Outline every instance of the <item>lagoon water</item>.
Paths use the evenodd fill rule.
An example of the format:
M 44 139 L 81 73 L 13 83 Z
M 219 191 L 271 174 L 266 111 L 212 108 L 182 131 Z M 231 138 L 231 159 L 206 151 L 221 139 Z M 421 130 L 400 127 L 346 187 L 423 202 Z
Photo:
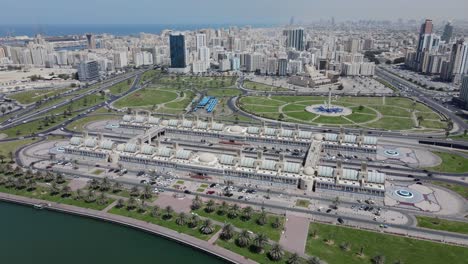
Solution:
M 158 263 L 183 264 L 192 263 L 215 264 L 225 263 L 224 261 L 212 256 L 167 239 L 122 226 L 91 219 L 44 210 L 37 210 L 30 207 L 0 202 L 0 263 L 11 264 L 28 264 L 32 263 L 39 264 L 85 264 L 103 263 L 120 264 Z

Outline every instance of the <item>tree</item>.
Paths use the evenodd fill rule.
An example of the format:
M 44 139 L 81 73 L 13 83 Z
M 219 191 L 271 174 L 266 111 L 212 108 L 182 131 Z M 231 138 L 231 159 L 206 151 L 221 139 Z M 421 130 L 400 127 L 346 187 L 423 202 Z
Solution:
M 109 191 L 111 187 L 111 183 L 108 177 L 104 177 L 101 182 L 99 189 L 104 192 Z
M 228 223 L 224 225 L 220 234 L 220 238 L 224 240 L 229 240 L 233 237 L 234 233 L 234 227 L 229 223 Z
M 0 154 L 0 160 L 2 164 L 3 164 L 6 157 L 4 154 Z
M 278 120 L 282 121 L 284 118 L 284 114 L 282 113 L 280 113 L 278 119 Z
M 361 111 L 365 108 L 364 107 L 363 105 L 359 105 L 358 110 Z
M 72 193 L 71 187 L 67 186 L 64 186 L 61 191 L 62 193 L 61 197 L 62 196 L 63 197 L 67 197 L 71 196 L 71 191 Z
M 192 200 L 191 208 L 192 210 L 196 210 L 200 208 L 201 208 L 202 204 L 202 202 L 201 198 L 197 195 Z
M 10 163 L 14 163 L 15 159 L 14 154 L 11 150 L 8 154 L 9 155 Z
M 213 200 L 209 200 L 206 205 L 205 210 L 207 213 L 211 213 L 215 211 L 215 202 Z
M 174 209 L 170 206 L 166 206 L 165 210 L 164 208 L 163 218 L 164 220 L 168 220 L 172 218 L 173 210 Z
M 144 199 L 150 199 L 152 196 L 152 189 L 150 185 L 145 185 L 143 190 L 142 197 Z
M 36 183 L 33 179 L 29 179 L 26 184 L 26 190 L 28 191 L 32 191 L 36 189 Z
M 198 224 L 200 219 L 197 215 L 192 215 L 189 220 L 188 222 L 188 226 L 191 228 L 195 228 Z
M 104 192 L 101 192 L 97 199 L 97 204 L 101 205 L 105 205 L 107 202 L 107 197 Z
M 2 113 L 2 115 L 4 115 L 7 109 L 3 106 L 0 108 L 0 110 Z
M 202 224 L 200 228 L 201 233 L 206 235 L 210 234 L 214 232 L 214 228 L 211 220 L 209 219 L 205 219 L 202 223 Z
M 58 186 L 55 182 L 53 183 L 52 183 L 49 189 L 50 196 L 51 194 L 52 196 L 58 194 L 60 192 L 60 188 L 59 190 Z
M 309 264 L 326 264 L 326 262 L 322 260 L 318 257 L 314 256 L 311 256 L 307 261 L 306 263 Z
M 136 197 L 139 196 L 140 192 L 137 186 L 133 186 L 130 191 L 130 196 Z
M 240 247 L 245 247 L 249 245 L 251 241 L 251 237 L 249 231 L 245 230 L 242 230 L 239 234 L 236 240 L 236 244 Z
M 78 200 L 83 198 L 83 193 L 82 189 L 78 189 L 76 192 L 75 196 L 75 200 Z
M 99 183 L 96 179 L 92 179 L 90 183 L 89 184 L 89 188 L 93 190 L 99 189 L 100 188 Z
M 217 211 L 218 215 L 225 215 L 229 208 L 229 206 L 227 202 L 225 201 L 223 201 L 220 206 L 219 206 Z
M 424 120 L 424 117 L 420 115 L 418 115 L 417 118 L 418 127 L 421 126 L 421 122 L 425 121 Z
M 340 244 L 340 249 L 342 249 L 344 251 L 348 251 L 352 248 L 351 247 L 350 243 L 346 242 L 344 242 Z
M 340 200 L 338 196 L 337 195 L 333 201 L 332 200 L 332 205 L 334 209 L 338 209 L 339 203 L 340 205 Z
M 256 252 L 258 253 L 262 252 L 262 251 L 268 242 L 268 239 L 266 235 L 261 233 L 256 235 L 253 241 L 253 245 Z
M 272 225 L 273 228 L 278 229 L 280 227 L 281 227 L 282 224 L 280 219 L 279 217 L 275 217 L 273 222 Z
M 113 193 L 117 193 L 122 191 L 122 187 L 123 187 L 121 183 L 117 182 L 115 182 L 112 187 L 112 191 Z
M 134 197 L 130 197 L 127 202 L 127 210 L 132 210 L 136 208 L 137 201 L 136 200 Z
M 271 248 L 269 252 L 268 251 L 268 256 L 271 260 L 276 261 L 278 261 L 284 257 L 284 252 L 281 246 L 277 243 L 275 243 Z
M 384 264 L 385 262 L 385 256 L 383 255 L 378 255 L 372 258 L 372 263 L 377 264 Z
M 157 217 L 159 214 L 160 208 L 157 206 L 153 206 L 150 214 L 151 214 L 152 217 Z
M 229 209 L 228 213 L 228 217 L 232 219 L 237 217 L 238 215 L 239 210 L 239 206 L 237 204 L 233 204 Z
M 250 220 L 252 215 L 253 211 L 252 207 L 248 206 L 242 209 L 242 213 L 241 220 L 247 221 Z
M 62 174 L 58 174 L 55 179 L 55 182 L 58 184 L 63 184 L 65 181 L 65 179 L 63 175 Z
M 296 253 L 295 253 L 291 254 L 291 255 L 286 262 L 288 264 L 299 264 L 301 263 L 300 256 Z
M 266 214 L 262 209 L 262 211 L 259 216 L 259 217 L 256 222 L 258 222 L 256 223 L 262 226 L 266 224 L 267 222 L 267 218 Z
M 184 212 L 180 212 L 175 221 L 177 225 L 181 225 L 181 226 L 186 224 L 187 222 L 187 216 Z
M 120 197 L 117 201 L 116 207 L 118 208 L 122 208 L 125 204 L 123 199 L 121 198 Z

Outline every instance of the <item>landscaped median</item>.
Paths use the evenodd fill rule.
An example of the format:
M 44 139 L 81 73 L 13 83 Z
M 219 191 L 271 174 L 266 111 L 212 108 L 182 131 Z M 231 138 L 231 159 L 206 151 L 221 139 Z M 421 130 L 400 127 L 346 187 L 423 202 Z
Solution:
M 464 173 L 468 172 L 468 159 L 460 155 L 456 154 L 449 153 L 443 152 L 432 152 L 436 155 L 440 157 L 442 161 L 440 165 L 434 167 L 430 167 L 426 168 L 428 170 L 437 172 L 456 173 Z
M 438 181 L 431 181 L 432 184 L 440 186 L 448 189 L 457 193 L 466 199 L 468 199 L 468 187 L 458 184 L 450 183 Z
M 308 239 L 306 245 L 306 253 L 320 257 L 329 263 L 343 263 L 350 264 L 373 263 L 414 263 L 437 264 L 443 263 L 460 264 L 465 263 L 468 258 L 468 248 L 455 246 L 439 243 L 380 233 L 353 229 L 339 226 L 325 224 L 311 223 L 309 229 Z M 377 262 L 382 260 L 383 258 L 385 262 Z
M 468 222 L 453 221 L 437 218 L 422 216 L 416 216 L 417 221 L 417 225 L 420 227 L 432 229 L 445 231 L 459 233 L 464 234 L 468 234 Z

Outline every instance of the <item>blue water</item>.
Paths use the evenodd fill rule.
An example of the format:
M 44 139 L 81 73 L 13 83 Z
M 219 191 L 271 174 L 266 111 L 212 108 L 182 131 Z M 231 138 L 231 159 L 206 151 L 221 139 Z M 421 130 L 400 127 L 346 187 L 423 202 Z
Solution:
M 158 34 L 163 30 L 167 29 L 178 30 L 194 30 L 206 28 L 228 28 L 231 26 L 236 26 L 240 27 L 246 25 L 216 24 L 138 24 L 134 24 L 130 25 L 126 24 L 118 25 L 99 25 L 88 24 L 84 25 L 0 25 L 0 37 L 11 36 L 33 36 L 37 34 L 48 36 L 80 35 L 87 33 L 94 33 L 96 34 L 107 33 L 120 36 L 125 35 L 136 35 L 143 32 L 148 33 Z M 272 25 L 256 24 L 251 27 L 268 27 Z

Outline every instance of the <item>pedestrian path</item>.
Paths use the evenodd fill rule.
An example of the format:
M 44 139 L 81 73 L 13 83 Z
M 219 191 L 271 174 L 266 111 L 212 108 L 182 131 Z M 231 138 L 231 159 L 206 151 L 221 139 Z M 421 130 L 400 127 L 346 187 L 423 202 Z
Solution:
M 291 252 L 295 252 L 299 254 L 304 254 L 307 239 L 309 224 L 310 223 L 309 219 L 305 217 L 287 213 L 286 216 L 286 221 L 284 231 L 281 236 L 279 244 L 286 250 Z

